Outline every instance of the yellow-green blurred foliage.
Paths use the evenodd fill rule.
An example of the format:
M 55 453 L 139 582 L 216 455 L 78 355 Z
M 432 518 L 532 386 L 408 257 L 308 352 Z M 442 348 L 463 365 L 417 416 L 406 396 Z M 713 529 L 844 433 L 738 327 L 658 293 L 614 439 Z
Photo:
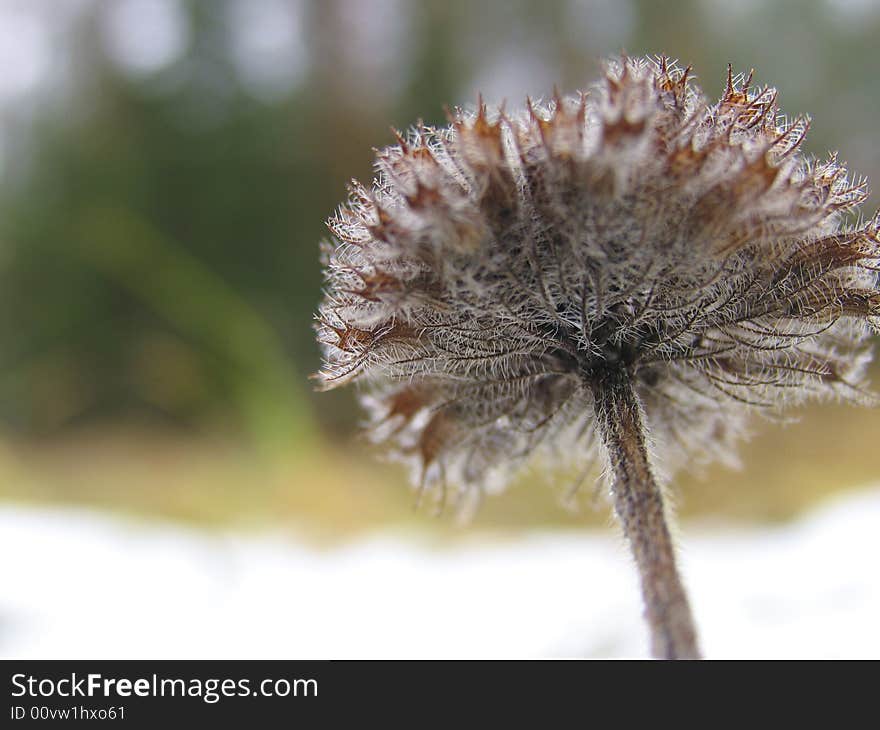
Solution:
M 603 0 L 113 0 L 35 0 L 0 11 L 0 40 L 30 29 L 32 47 L 13 44 L 40 73 L 0 95 L 2 154 L 0 213 L 0 494 L 14 500 L 75 503 L 214 524 L 288 523 L 335 535 L 397 523 L 448 531 L 451 521 L 413 512 L 414 497 L 399 469 L 377 463 L 355 437 L 357 410 L 351 393 L 312 394 L 306 376 L 318 366 L 310 318 L 321 293 L 317 244 L 350 176 L 369 179 L 373 147 L 392 141 L 387 126 L 443 122 L 443 104 L 469 103 L 479 90 L 496 102 L 582 86 L 595 76 L 600 57 L 619 51 L 670 54 L 692 65 L 709 93 L 721 91 L 727 62 L 781 88 L 780 102 L 788 114 L 808 112 L 814 117 L 807 150 L 819 155 L 836 148 L 858 173 L 880 181 L 880 76 L 875 51 L 880 8 L 861 0 L 701 1 Z M 715 469 L 699 478 L 688 476 L 675 488 L 681 514 L 784 520 L 829 492 L 875 481 L 880 474 L 871 446 L 880 425 L 878 411 L 833 406 L 805 411 L 792 427 L 758 423 L 738 473 Z M 532 473 L 503 497 L 489 500 L 475 519 L 482 528 L 607 522 L 607 510 L 589 510 L 591 482 L 584 485 L 586 510 L 574 515 L 559 506 L 559 493 Z

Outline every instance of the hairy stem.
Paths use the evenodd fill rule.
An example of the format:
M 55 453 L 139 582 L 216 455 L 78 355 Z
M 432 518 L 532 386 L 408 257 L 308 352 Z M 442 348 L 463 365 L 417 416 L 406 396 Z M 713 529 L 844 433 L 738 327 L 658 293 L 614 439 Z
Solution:
M 640 405 L 628 374 L 624 371 L 589 382 L 594 398 L 599 432 L 607 450 L 611 469 L 614 505 L 639 571 L 646 616 L 651 634 L 652 653 L 656 658 L 671 659 L 699 658 L 696 631 L 686 593 L 677 570 L 673 545 L 667 525 L 662 494 L 650 466 Z

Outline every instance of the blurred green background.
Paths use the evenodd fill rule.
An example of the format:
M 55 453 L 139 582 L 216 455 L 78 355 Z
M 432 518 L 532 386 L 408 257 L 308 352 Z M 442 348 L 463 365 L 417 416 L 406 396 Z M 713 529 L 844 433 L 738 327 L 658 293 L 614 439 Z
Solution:
M 358 411 L 351 392 L 313 394 L 307 376 L 319 365 L 310 322 L 321 290 L 317 245 L 350 177 L 371 178 L 372 148 L 392 142 L 389 126 L 443 122 L 442 105 L 473 102 L 479 90 L 491 101 L 546 95 L 554 84 L 569 92 L 594 80 L 600 57 L 625 49 L 632 54 L 664 52 L 692 65 L 707 94 L 720 93 L 728 63 L 780 88 L 786 114 L 810 113 L 814 120 L 806 149 L 818 156 L 837 149 L 855 172 L 880 181 L 880 76 L 876 57 L 880 3 L 863 0 L 681 0 L 491 0 L 0 0 L 0 470 L 0 495 L 4 500 L 77 504 L 208 524 L 290 524 L 332 536 L 396 524 L 450 532 L 453 520 L 416 513 L 401 470 L 376 462 L 356 437 Z M 680 480 L 676 490 L 680 514 L 748 520 L 784 520 L 831 492 L 871 483 L 880 476 L 873 449 L 880 412 L 830 405 L 800 412 L 798 423 L 787 427 L 757 424 L 740 473 L 719 469 Z M 558 494 L 533 473 L 504 496 L 487 501 L 474 523 L 484 529 L 608 522 L 607 510 L 565 511 Z

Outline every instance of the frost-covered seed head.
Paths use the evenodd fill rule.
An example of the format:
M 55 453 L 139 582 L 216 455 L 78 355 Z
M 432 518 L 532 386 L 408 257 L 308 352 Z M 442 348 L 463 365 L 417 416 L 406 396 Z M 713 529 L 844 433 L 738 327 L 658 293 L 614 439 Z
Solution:
M 362 381 L 372 436 L 413 466 L 417 483 L 464 495 L 503 485 L 530 456 L 543 454 L 562 467 L 584 463 L 596 448 L 591 383 L 618 372 L 631 377 L 665 469 L 727 456 L 750 411 L 775 412 L 811 398 L 863 396 L 863 370 L 870 356 L 866 339 L 880 317 L 880 217 L 849 227 L 843 222 L 867 197 L 865 181 L 852 181 L 835 158 L 817 162 L 800 151 L 809 120 L 781 118 L 775 90 L 729 73 L 721 100 L 709 104 L 688 74 L 666 59 L 623 58 L 607 62 L 602 79 L 586 93 L 529 103 L 516 112 L 479 104 L 475 111 L 453 110 L 448 128 L 419 127 L 377 154 L 378 175 L 370 189 L 354 181 L 349 202 L 328 222 L 334 239 L 324 247 L 327 287 L 316 325 L 326 360 L 318 377 L 324 389 Z

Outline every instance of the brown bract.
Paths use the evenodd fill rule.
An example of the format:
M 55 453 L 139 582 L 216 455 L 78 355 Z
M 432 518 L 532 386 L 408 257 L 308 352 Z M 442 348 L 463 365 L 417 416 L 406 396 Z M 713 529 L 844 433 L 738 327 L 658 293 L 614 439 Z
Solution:
M 550 456 L 560 466 L 584 464 L 596 448 L 593 384 L 623 372 L 632 383 L 660 461 L 668 471 L 690 462 L 728 456 L 750 410 L 773 413 L 811 398 L 863 398 L 868 336 L 880 315 L 880 219 L 847 225 L 867 194 L 864 181 L 852 181 L 835 158 L 817 162 L 800 151 L 809 121 L 781 118 L 775 90 L 729 73 L 721 100 L 709 104 L 684 70 L 665 59 L 623 58 L 607 62 L 602 79 L 586 92 L 528 104 L 515 112 L 479 104 L 475 111 L 453 110 L 447 128 L 418 127 L 377 154 L 377 177 L 369 188 L 354 181 L 349 202 L 328 222 L 334 238 L 323 247 L 327 290 L 316 321 L 325 359 L 318 379 L 323 389 L 361 381 L 373 438 L 413 466 L 416 483 L 461 496 L 501 486 L 532 455 Z

